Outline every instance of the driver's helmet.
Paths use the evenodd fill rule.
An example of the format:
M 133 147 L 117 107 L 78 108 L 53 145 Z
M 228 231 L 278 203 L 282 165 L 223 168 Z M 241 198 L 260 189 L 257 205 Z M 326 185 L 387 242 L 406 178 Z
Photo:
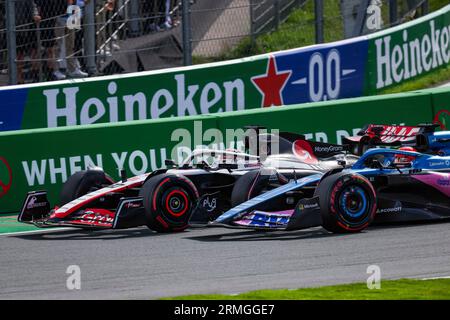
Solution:
M 415 160 L 415 156 L 412 156 L 400 154 L 396 154 L 395 157 L 395 161 L 393 161 L 397 164 L 408 164 Z M 414 148 L 412 147 L 402 147 L 397 150 L 406 151 L 416 152 L 418 151 Z

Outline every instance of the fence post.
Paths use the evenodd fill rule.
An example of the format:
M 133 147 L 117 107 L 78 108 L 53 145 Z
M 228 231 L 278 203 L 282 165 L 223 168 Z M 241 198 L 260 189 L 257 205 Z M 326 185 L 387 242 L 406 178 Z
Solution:
M 182 23 L 183 45 L 183 55 L 184 65 L 187 66 L 192 64 L 192 54 L 191 23 L 190 0 L 182 0 Z
M 397 0 L 389 0 L 389 14 L 390 24 L 391 26 L 395 26 L 397 23 L 398 15 L 398 11 Z
M 353 37 L 356 37 L 361 35 L 365 33 L 365 27 L 367 19 L 367 10 L 371 3 L 371 1 L 369 0 L 360 0 L 360 3 L 358 13 L 356 19 L 355 26 L 353 32 Z
M 275 30 L 278 30 L 280 23 L 280 4 L 279 0 L 275 0 L 274 4 L 275 18 Z
M 316 44 L 323 43 L 324 41 L 324 31 L 323 24 L 324 20 L 323 17 L 324 9 L 323 4 L 323 0 L 315 0 L 315 34 Z
M 17 68 L 16 59 L 17 57 L 16 46 L 15 9 L 15 5 L 14 0 L 6 0 L 6 20 L 7 38 L 8 60 L 8 66 L 9 84 L 13 85 L 17 84 Z
M 97 73 L 96 62 L 96 39 L 95 16 L 95 1 L 91 1 L 85 6 L 84 24 L 83 29 L 84 27 L 84 54 L 86 57 L 86 65 L 87 71 L 89 75 L 93 75 Z
M 130 24 L 130 34 L 132 37 L 136 37 L 140 35 L 140 22 L 139 17 L 140 5 L 139 1 L 135 0 L 132 0 L 130 4 L 130 15 L 131 19 Z
M 429 1 L 427 0 L 423 2 L 421 7 L 422 11 L 422 15 L 425 15 L 429 13 Z
M 253 9 L 254 4 L 253 1 L 255 0 L 249 0 L 249 9 L 250 25 L 250 29 L 251 43 L 253 48 L 256 40 L 255 28 L 254 13 L 254 7 Z

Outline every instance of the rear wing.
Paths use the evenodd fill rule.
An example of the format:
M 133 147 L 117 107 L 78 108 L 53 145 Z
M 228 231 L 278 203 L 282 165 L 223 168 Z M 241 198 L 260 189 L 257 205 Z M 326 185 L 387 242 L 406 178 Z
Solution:
M 411 146 L 425 152 L 428 148 L 426 136 L 434 133 L 438 125 L 432 124 L 420 124 L 417 126 L 385 125 L 370 124 L 366 126 L 358 132 L 356 136 L 347 137 L 343 138 L 343 143 L 347 144 L 352 146 L 352 152 L 356 154 L 360 155 L 368 149 L 378 146 Z

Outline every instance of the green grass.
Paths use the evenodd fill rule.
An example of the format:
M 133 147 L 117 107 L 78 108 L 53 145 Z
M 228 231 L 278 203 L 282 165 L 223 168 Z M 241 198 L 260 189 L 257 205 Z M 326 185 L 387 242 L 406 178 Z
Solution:
M 168 299 L 187 300 L 214 300 L 218 299 L 233 300 L 331 300 L 450 300 L 450 279 L 418 280 L 402 279 L 400 280 L 387 280 L 381 282 L 381 289 L 368 290 L 366 283 L 351 284 L 291 290 L 263 290 L 253 291 L 236 295 L 221 295 L 217 294 L 207 295 L 195 295 L 175 297 Z

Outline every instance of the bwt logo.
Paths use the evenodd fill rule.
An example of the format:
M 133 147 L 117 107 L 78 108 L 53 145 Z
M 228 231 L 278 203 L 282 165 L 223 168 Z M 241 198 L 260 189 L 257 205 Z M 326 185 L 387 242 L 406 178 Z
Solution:
M 0 198 L 1 198 L 8 193 L 11 187 L 12 181 L 12 171 L 11 167 L 5 158 L 4 158 L 0 156 Z

